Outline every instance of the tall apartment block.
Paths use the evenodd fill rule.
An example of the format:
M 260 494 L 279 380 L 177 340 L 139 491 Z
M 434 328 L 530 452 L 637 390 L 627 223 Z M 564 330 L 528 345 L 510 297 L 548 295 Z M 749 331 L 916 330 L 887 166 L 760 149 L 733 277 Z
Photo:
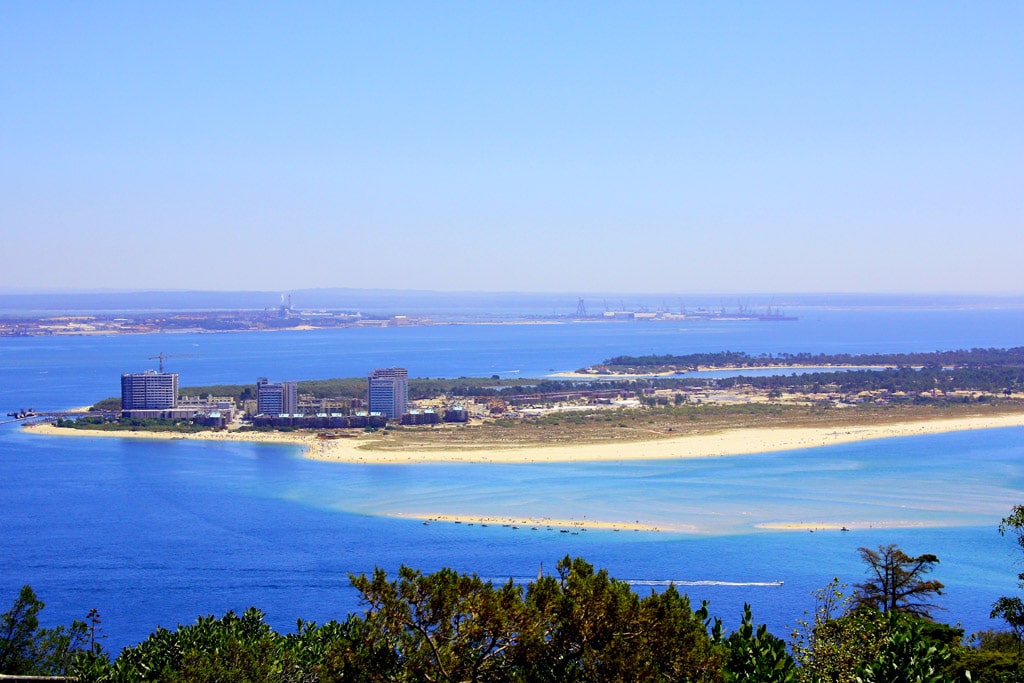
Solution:
M 173 408 L 177 405 L 178 391 L 178 374 L 158 372 L 151 370 L 143 373 L 126 373 L 121 375 L 121 392 L 122 410 L 159 410 Z
M 272 383 L 265 378 L 257 378 L 257 414 L 274 416 L 283 414 L 292 415 L 297 413 L 298 400 L 297 395 L 297 382 L 291 381 Z
M 408 402 L 408 371 L 403 368 L 384 368 L 375 370 L 368 376 L 368 408 L 371 413 L 378 412 L 390 419 L 400 418 L 407 412 Z

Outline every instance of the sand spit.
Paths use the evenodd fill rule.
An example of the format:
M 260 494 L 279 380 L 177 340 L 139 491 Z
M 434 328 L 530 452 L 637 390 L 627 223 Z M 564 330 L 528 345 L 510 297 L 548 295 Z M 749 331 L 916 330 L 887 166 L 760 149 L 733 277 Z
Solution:
M 327 461 L 369 464 L 398 464 L 451 462 L 470 463 L 525 463 L 651 460 L 731 456 L 810 448 L 861 441 L 1005 427 L 1024 426 L 1024 413 L 835 427 L 779 428 L 737 428 L 710 434 L 687 435 L 646 441 L 561 445 L 535 445 L 516 447 L 487 446 L 480 448 L 454 448 L 447 450 L 421 450 L 414 449 L 380 450 L 370 447 L 380 443 L 380 436 L 362 433 L 346 438 L 323 438 L 313 433 L 294 433 L 229 431 L 183 434 L 167 432 L 108 432 L 58 428 L 49 424 L 39 424 L 26 427 L 31 433 L 66 436 L 159 439 L 181 439 L 201 441 L 232 441 L 295 445 L 301 447 L 306 457 Z
M 401 512 L 388 515 L 394 517 L 423 520 L 427 524 L 434 522 L 486 526 L 496 526 L 535 531 L 544 530 L 575 534 L 589 530 L 636 531 L 658 532 L 662 531 L 685 532 L 693 532 L 698 529 L 691 525 L 671 525 L 643 523 L 639 521 L 630 522 L 584 519 L 560 519 L 544 517 L 458 515 L 446 514 L 434 514 Z

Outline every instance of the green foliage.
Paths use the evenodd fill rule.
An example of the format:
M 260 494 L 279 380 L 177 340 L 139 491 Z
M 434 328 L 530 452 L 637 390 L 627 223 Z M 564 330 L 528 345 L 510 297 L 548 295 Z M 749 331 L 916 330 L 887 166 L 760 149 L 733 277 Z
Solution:
M 55 427 L 84 430 L 117 432 L 134 431 L 165 431 L 183 433 L 193 433 L 203 431 L 210 431 L 214 428 L 194 423 L 190 420 L 153 418 L 146 419 L 136 418 L 123 418 L 107 420 L 97 416 L 74 419 L 57 419 L 54 423 Z
M 967 650 L 959 645 L 964 631 L 896 610 L 884 612 L 862 604 L 844 593 L 845 587 L 835 578 L 826 587 L 815 592 L 815 611 L 811 620 L 802 620 L 791 641 L 793 655 L 799 665 L 797 680 L 803 683 L 878 683 L 912 681 L 919 683 L 933 683 L 965 680 L 966 669 L 957 665 Z
M 1019 547 L 1024 551 L 1024 505 L 1014 505 L 1011 509 L 1011 514 L 1002 519 L 998 528 L 1000 534 L 1004 536 L 1008 533 L 1013 535 Z M 1024 587 L 1024 573 L 1019 573 L 1018 577 L 1021 587 Z
M 1005 652 L 981 651 L 965 649 L 953 663 L 947 669 L 947 677 L 952 680 L 957 681 L 969 680 L 973 683 L 1019 683 L 1024 682 L 1024 662 L 1018 654 Z
M 692 612 L 688 599 L 673 588 L 660 595 L 654 594 L 641 600 L 625 583 L 609 577 L 606 570 L 596 571 L 583 560 L 566 557 L 558 563 L 559 580 L 556 587 L 551 579 L 539 581 L 531 601 L 545 608 L 542 612 L 557 617 L 553 620 L 547 618 L 550 644 L 541 649 L 535 660 L 541 665 L 528 672 L 527 679 L 551 681 L 584 680 L 658 680 L 665 677 L 705 681 L 720 680 L 724 653 L 712 643 L 705 630 L 704 621 Z
M 815 608 L 811 621 L 802 620 L 798 629 L 794 631 L 791 646 L 799 666 L 797 680 L 803 683 L 881 683 L 909 681 L 928 683 L 943 681 L 965 681 L 967 669 L 957 667 L 969 650 L 959 645 L 964 636 L 963 630 L 932 622 L 920 616 L 894 610 L 884 612 L 857 602 L 854 597 L 846 595 L 838 579 L 834 579 L 827 586 L 815 592 Z
M 125 649 L 115 662 L 77 670 L 83 680 L 152 681 L 580 681 L 724 681 L 728 646 L 711 641 L 705 626 L 706 611 L 693 612 L 688 599 L 673 588 L 641 599 L 627 586 L 581 560 L 566 558 L 558 564 L 558 576 L 545 576 L 523 588 L 510 581 L 499 585 L 445 568 L 429 575 L 404 566 L 392 580 L 380 568 L 371 575 L 350 577 L 368 607 L 363 617 L 352 616 L 344 623 L 313 624 L 300 621 L 294 634 L 278 635 L 264 623 L 262 613 L 252 608 L 239 617 L 230 612 L 220 619 L 206 617 L 174 631 L 159 629 L 140 645 Z M 768 642 L 761 628 L 759 638 Z
M 1012 634 L 1016 641 L 1019 649 L 1021 641 L 1024 640 L 1024 602 L 1018 597 L 1012 597 L 1002 596 L 993 605 L 990 615 L 991 618 L 1002 618 L 1012 630 Z
M 844 593 L 845 586 L 836 577 L 827 586 L 814 592 L 815 608 L 812 618 L 800 620 L 792 635 L 791 644 L 793 655 L 800 667 L 798 679 L 803 682 L 832 681 L 836 683 L 845 683 L 855 681 L 856 672 L 863 658 L 873 656 L 875 641 L 871 638 L 872 626 L 861 619 L 839 619 L 850 611 L 852 599 Z
M 89 408 L 89 412 L 107 412 L 118 411 L 122 409 L 121 399 L 118 397 L 109 397 L 101 400 Z
M 263 612 L 251 607 L 240 617 L 229 611 L 220 620 L 210 616 L 199 618 L 195 624 L 179 628 L 174 632 L 160 627 L 148 638 L 137 646 L 124 649 L 113 665 L 110 678 L 123 681 L 150 680 L 192 682 L 198 683 L 219 681 L 232 682 L 282 680 L 286 661 L 281 655 L 282 637 L 275 633 L 263 620 Z
M 1024 346 L 1008 349 L 978 349 L 925 353 L 891 354 L 825 354 L 791 353 L 751 355 L 730 351 L 682 355 L 622 356 L 605 361 L 604 367 L 613 372 L 648 373 L 695 370 L 701 367 L 723 367 L 744 368 L 800 366 L 886 366 L 836 372 L 815 372 L 801 374 L 721 378 L 712 382 L 719 387 L 750 385 L 757 389 L 819 394 L 824 388 L 841 393 L 869 391 L 906 392 L 911 395 L 903 400 L 913 402 L 940 402 L 945 399 L 922 396 L 922 392 L 965 390 L 982 391 L 992 394 L 978 397 L 978 401 L 991 401 L 999 395 L 1006 397 L 1024 388 Z M 688 376 L 681 379 L 660 379 L 650 386 L 669 388 L 700 384 L 703 380 Z
M 750 605 L 745 603 L 743 616 L 740 628 L 726 639 L 729 646 L 728 671 L 727 681 L 739 683 L 794 683 L 799 680 L 794 658 L 787 652 L 785 642 L 767 632 L 767 627 L 763 624 L 754 628 Z
M 975 646 L 978 651 L 985 652 L 1018 652 L 1020 649 L 1020 644 L 1014 633 L 1006 631 L 988 630 L 973 634 L 972 638 L 975 642 Z
M 951 680 L 944 671 L 953 658 L 953 648 L 948 644 L 925 637 L 925 621 L 895 612 L 890 612 L 885 615 L 884 627 L 876 631 L 877 653 L 873 659 L 866 661 L 860 669 L 856 680 L 860 683 L 944 683 Z
M 31 587 L 26 585 L 20 591 L 10 610 L 0 616 L 0 674 L 27 675 L 58 675 L 66 673 L 76 655 L 84 649 L 86 643 L 88 627 L 84 622 L 76 621 L 69 627 L 59 626 L 53 629 L 39 628 L 38 614 L 45 605 L 35 594 Z
M 564 391 L 572 386 L 574 382 L 554 380 L 470 378 L 447 379 L 410 378 L 408 384 L 410 398 L 416 400 L 444 395 L 461 396 L 498 396 L 527 388 L 531 391 Z M 365 377 L 298 380 L 297 389 L 300 394 L 310 394 L 317 398 L 366 398 L 367 381 Z M 179 395 L 209 395 L 234 397 L 239 402 L 255 399 L 255 383 L 249 384 L 196 386 L 179 388 Z
M 750 355 L 746 353 L 729 351 L 680 355 L 619 356 L 604 361 L 601 365 L 615 370 L 644 368 L 648 371 L 685 370 L 695 370 L 701 367 L 830 366 L 888 366 L 938 368 L 952 366 L 979 367 L 1007 366 L 1014 367 L 1024 367 L 1024 346 L 1007 349 L 976 349 L 941 352 L 882 354 L 831 354 L 789 353 Z
M 973 677 L 973 681 L 1019 680 L 1020 667 L 1007 651 L 969 650 L 958 645 L 962 631 L 896 611 L 883 612 L 863 606 L 853 609 L 837 580 L 818 593 L 814 619 L 794 635 L 791 657 L 785 643 L 755 624 L 748 604 L 738 630 L 724 637 L 720 621 L 709 618 L 706 602 L 694 611 L 688 599 L 673 587 L 641 598 L 629 586 L 578 558 L 566 557 L 558 563 L 556 576 L 543 576 L 523 587 L 510 581 L 499 585 L 445 568 L 429 575 L 405 566 L 392 579 L 382 570 L 349 578 L 367 607 L 363 615 L 323 624 L 299 621 L 294 633 L 281 635 L 268 626 L 259 610 L 205 617 L 173 631 L 161 628 L 111 662 L 95 641 L 100 617 L 95 612 L 72 628 L 77 640 L 64 640 L 62 664 L 55 664 L 52 634 L 66 636 L 68 632 L 39 630 L 36 615 L 42 605 L 27 586 L 3 621 L 8 646 L 0 651 L 16 672 L 70 672 L 83 681 L 256 682 L 492 681 L 497 682 L 684 681 L 724 683 L 865 683 L 896 682 L 932 683 L 967 680 L 966 671 L 984 671 L 987 678 Z
M 1002 596 L 994 603 L 990 614 L 991 618 L 1002 618 L 1012 630 L 1019 647 L 1024 638 L 1024 602 L 1018 597 Z M 1012 534 L 1020 548 L 1024 551 L 1024 505 L 1014 505 L 1009 515 L 1002 519 L 998 528 L 1001 535 Z M 1019 573 L 1018 578 L 1019 587 L 1024 587 L 1024 573 Z

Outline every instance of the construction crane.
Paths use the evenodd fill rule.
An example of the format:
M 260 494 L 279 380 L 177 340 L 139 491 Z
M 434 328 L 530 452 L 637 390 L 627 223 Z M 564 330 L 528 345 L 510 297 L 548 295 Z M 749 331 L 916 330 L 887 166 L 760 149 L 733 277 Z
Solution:
M 174 358 L 186 358 L 197 357 L 192 354 L 180 354 L 168 355 L 161 352 L 155 356 L 148 357 L 149 360 L 158 359 L 159 361 L 159 372 L 164 373 L 164 366 L 163 364 L 165 359 Z

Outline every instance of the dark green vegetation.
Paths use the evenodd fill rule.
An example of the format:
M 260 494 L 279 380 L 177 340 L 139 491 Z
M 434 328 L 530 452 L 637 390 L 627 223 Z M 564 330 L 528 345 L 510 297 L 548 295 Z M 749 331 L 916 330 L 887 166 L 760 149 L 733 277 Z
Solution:
M 759 377 L 735 377 L 718 380 L 717 385 L 722 388 L 744 385 L 760 390 L 776 390 L 792 393 L 811 393 L 832 392 L 846 394 L 861 392 L 880 392 L 913 394 L 910 400 L 959 401 L 972 400 L 965 396 L 949 397 L 952 392 L 983 392 L 996 396 L 1008 396 L 1024 390 L 1024 367 L 1003 367 L 921 368 L 917 369 L 908 367 L 870 370 L 853 370 L 841 372 L 804 373 L 799 375 Z
M 1024 601 L 1019 597 L 1002 596 L 994 603 L 991 614 L 992 618 L 1002 618 L 1012 630 L 1018 645 L 1024 641 Z M 1019 547 L 1024 551 L 1024 506 L 1016 505 L 1011 509 L 1011 514 L 1003 519 L 999 527 L 1000 533 L 1004 535 L 1010 533 L 1014 536 Z M 1024 572 L 1018 574 L 1018 585 L 1024 589 Z
M 687 377 L 655 380 L 655 387 L 670 388 L 704 384 L 723 388 L 746 386 L 759 390 L 804 394 L 830 392 L 847 394 L 858 392 L 901 392 L 915 395 L 910 400 L 966 400 L 963 396 L 947 398 L 949 393 L 974 391 L 1006 396 L 1024 390 L 1024 346 L 1010 349 L 978 349 L 932 353 L 851 355 L 847 354 L 765 354 L 756 356 L 735 352 L 673 356 L 617 357 L 596 368 L 603 371 L 631 374 L 650 374 L 694 370 L 700 367 L 719 367 L 732 369 L 802 366 L 869 367 L 862 369 L 753 377 L 743 376 L 711 380 Z
M 691 377 L 667 378 L 542 380 L 483 378 L 436 379 L 414 378 L 409 380 L 410 398 L 415 400 L 446 395 L 454 397 L 513 397 L 518 394 L 539 394 L 600 389 L 677 389 L 713 386 L 718 388 L 747 385 L 763 389 L 775 388 L 792 392 L 810 392 L 823 387 L 842 392 L 881 390 L 911 392 L 936 391 L 983 391 L 995 393 L 1010 393 L 1024 390 L 1024 346 L 1010 349 L 979 349 L 926 353 L 890 354 L 765 354 L 756 356 L 735 352 L 681 355 L 623 356 L 611 359 L 596 368 L 629 374 L 647 374 L 692 370 L 702 367 L 747 368 L 821 366 L 867 367 L 872 369 L 709 380 Z M 362 378 L 299 381 L 298 390 L 318 398 L 337 397 L 365 398 L 366 381 Z M 241 400 L 254 398 L 254 385 L 218 385 L 181 388 L 181 395 L 208 395 L 233 396 Z
M 923 577 L 939 560 L 930 555 L 911 557 L 893 545 L 861 550 L 870 578 L 848 597 L 836 579 L 817 593 L 814 615 L 800 622 L 788 643 L 755 625 L 748 606 L 736 631 L 726 634 L 719 619 L 710 617 L 706 603 L 696 608 L 674 588 L 640 597 L 626 584 L 580 560 L 567 557 L 558 563 L 556 576 L 543 576 L 523 587 L 510 581 L 499 585 L 447 569 L 428 575 L 404 566 L 393 579 L 382 570 L 350 578 L 366 605 L 366 613 L 323 624 L 299 621 L 294 633 L 277 634 L 256 608 L 218 618 L 208 616 L 173 631 L 161 628 L 111 661 L 97 641 L 99 617 L 95 611 L 69 628 L 40 629 L 37 614 L 43 605 L 27 585 L 0 621 L 0 674 L 72 674 L 82 681 L 236 681 L 329 682 L 494 681 L 498 682 L 685 681 L 772 683 L 934 683 L 960 681 L 995 682 L 1024 680 L 1019 632 L 982 633 L 973 648 L 962 644 L 963 630 L 932 621 L 927 597 L 940 593 L 943 585 Z M 1024 530 L 1024 508 L 1016 507 L 1000 529 Z
M 122 407 L 120 398 L 114 397 L 104 399 L 98 402 L 89 408 L 90 411 L 119 411 Z
M 544 391 L 565 391 L 570 382 L 553 380 L 480 378 L 462 378 L 453 379 L 409 378 L 409 399 L 416 400 L 432 398 L 442 395 L 471 397 L 476 396 L 500 396 L 507 392 L 518 393 Z M 367 379 L 358 377 L 298 381 L 297 389 L 300 394 L 309 394 L 317 398 L 366 398 Z M 219 396 L 232 397 L 240 402 L 256 399 L 255 385 L 251 384 L 235 385 L 216 385 L 181 387 L 178 393 L 182 396 Z M 112 401 L 118 399 L 106 399 L 103 401 Z
M 1024 366 L 1024 346 L 1008 349 L 978 349 L 916 353 L 880 354 L 831 354 L 789 353 L 750 355 L 746 353 L 730 351 L 681 355 L 618 356 L 604 361 L 592 369 L 629 373 L 646 373 L 695 371 L 700 368 L 741 368 L 839 366 L 874 366 L 969 367 Z
M 95 640 L 99 616 L 94 609 L 87 617 L 87 621 L 76 621 L 69 627 L 59 626 L 52 629 L 39 627 L 38 613 L 45 607 L 29 586 L 24 586 L 9 611 L 0 616 L 0 674 L 41 675 L 60 675 L 75 670 L 89 658 L 100 651 Z
M 414 378 L 409 379 L 409 396 L 413 401 L 444 396 L 455 398 L 492 397 L 510 399 L 522 394 L 537 395 L 594 390 L 631 390 L 726 388 L 746 385 L 758 389 L 802 393 L 874 391 L 915 392 L 982 391 L 1001 396 L 1024 390 L 1024 346 L 1010 349 L 979 349 L 926 353 L 892 354 L 763 354 L 755 357 L 740 351 L 682 355 L 619 356 L 593 368 L 603 371 L 628 374 L 650 374 L 694 370 L 699 367 L 746 368 L 820 366 L 866 367 L 871 369 L 752 377 L 738 377 L 713 380 L 693 377 L 604 379 L 598 377 L 582 379 Z M 358 377 L 298 381 L 298 392 L 319 398 L 366 398 L 366 379 Z M 255 400 L 255 383 L 249 384 L 181 387 L 179 394 L 183 396 L 232 396 L 238 401 Z M 107 398 L 94 405 L 92 410 L 115 410 L 120 407 L 118 398 Z
M 187 420 L 169 419 L 154 419 L 122 418 L 114 420 L 107 420 L 102 417 L 93 416 L 74 419 L 58 419 L 53 423 L 57 427 L 84 430 L 118 432 L 144 431 L 179 432 L 184 434 L 210 430 L 210 427 L 197 424 Z

